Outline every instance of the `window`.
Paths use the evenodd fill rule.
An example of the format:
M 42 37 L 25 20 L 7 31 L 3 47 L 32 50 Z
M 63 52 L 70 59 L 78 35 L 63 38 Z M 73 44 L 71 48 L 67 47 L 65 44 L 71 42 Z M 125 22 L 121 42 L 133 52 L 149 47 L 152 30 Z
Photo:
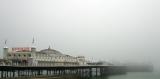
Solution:
M 8 56 L 11 56 L 11 54 L 8 54 Z
M 28 54 L 28 57 L 31 57 L 31 54 Z

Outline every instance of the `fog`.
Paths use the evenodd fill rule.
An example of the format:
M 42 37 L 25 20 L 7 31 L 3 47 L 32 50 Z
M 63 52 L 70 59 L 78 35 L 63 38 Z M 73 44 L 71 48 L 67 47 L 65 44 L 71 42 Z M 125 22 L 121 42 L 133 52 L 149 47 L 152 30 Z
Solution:
M 43 49 L 48 48 L 49 45 L 54 49 L 58 50 L 66 54 L 75 56 L 80 55 L 84 55 L 85 57 L 97 60 L 102 60 L 120 62 L 143 62 L 152 63 L 158 67 L 160 66 L 159 59 L 160 61 L 160 21 L 160 11 L 159 0 L 0 0 L 0 42 L 1 58 L 2 56 L 2 49 L 4 46 L 4 40 L 8 39 L 7 44 L 8 47 L 21 46 L 26 47 L 31 45 L 34 36 L 36 46 L 39 50 Z

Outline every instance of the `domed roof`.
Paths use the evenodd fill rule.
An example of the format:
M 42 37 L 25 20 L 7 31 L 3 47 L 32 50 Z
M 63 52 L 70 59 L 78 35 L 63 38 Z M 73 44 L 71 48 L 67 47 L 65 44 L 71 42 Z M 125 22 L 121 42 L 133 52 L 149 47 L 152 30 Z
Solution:
M 49 54 L 53 54 L 60 55 L 64 55 L 62 53 L 56 50 L 52 49 L 50 47 L 47 49 L 41 50 L 40 53 Z

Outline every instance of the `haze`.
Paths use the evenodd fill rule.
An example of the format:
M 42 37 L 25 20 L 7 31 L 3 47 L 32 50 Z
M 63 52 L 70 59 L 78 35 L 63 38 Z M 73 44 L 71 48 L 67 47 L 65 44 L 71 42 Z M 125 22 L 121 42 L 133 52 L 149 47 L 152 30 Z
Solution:
M 159 0 L 0 0 L 0 43 L 1 53 L 4 46 L 4 40 L 8 39 L 7 45 L 8 47 L 21 46 L 31 46 L 32 39 L 35 38 L 36 48 L 37 46 L 38 50 L 46 48 L 50 45 L 54 49 L 58 50 L 66 54 L 77 56 L 75 55 L 83 55 L 89 58 L 100 60 L 112 61 L 125 62 L 133 61 L 138 62 L 151 62 L 158 66 L 160 66 L 159 62 L 160 58 L 160 32 L 159 34 L 160 28 L 160 11 Z

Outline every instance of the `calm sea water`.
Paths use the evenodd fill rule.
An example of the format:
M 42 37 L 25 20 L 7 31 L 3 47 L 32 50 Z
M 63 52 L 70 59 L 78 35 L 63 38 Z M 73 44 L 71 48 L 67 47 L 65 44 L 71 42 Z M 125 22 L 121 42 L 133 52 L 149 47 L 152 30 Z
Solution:
M 117 75 L 105 77 L 99 78 L 94 77 L 89 79 L 160 79 L 160 72 L 130 72 L 125 75 Z

